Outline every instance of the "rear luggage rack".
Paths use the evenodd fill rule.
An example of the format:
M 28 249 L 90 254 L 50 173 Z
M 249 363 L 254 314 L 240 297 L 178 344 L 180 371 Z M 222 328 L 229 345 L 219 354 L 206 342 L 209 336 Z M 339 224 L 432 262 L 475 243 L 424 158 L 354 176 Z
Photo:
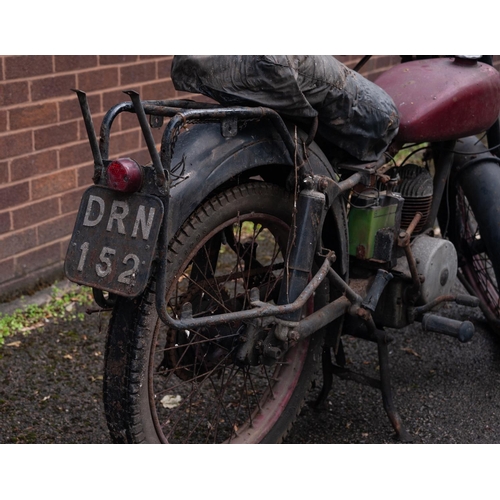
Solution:
M 139 94 L 133 91 L 124 92 L 131 97 L 131 101 L 120 103 L 109 109 L 102 121 L 98 142 L 95 132 L 85 92 L 76 89 L 94 160 L 94 183 L 98 184 L 103 176 L 105 163 L 109 161 L 109 143 L 111 128 L 117 116 L 122 112 L 137 113 L 142 132 L 147 144 L 157 175 L 166 186 L 170 177 L 171 161 L 176 140 L 181 128 L 187 124 L 206 122 L 221 122 L 221 134 L 226 137 L 231 137 L 237 134 L 239 121 L 256 121 L 265 119 L 271 122 L 281 138 L 289 154 L 291 164 L 295 163 L 297 155 L 297 146 L 281 116 L 274 110 L 264 107 L 233 106 L 229 107 L 214 104 L 189 100 L 140 100 Z M 162 126 L 164 117 L 171 118 L 164 131 L 161 142 L 161 156 L 157 153 L 150 127 L 157 128 Z M 305 145 L 311 144 L 317 129 L 317 118 L 313 122 Z M 150 117 L 148 124 L 146 115 Z

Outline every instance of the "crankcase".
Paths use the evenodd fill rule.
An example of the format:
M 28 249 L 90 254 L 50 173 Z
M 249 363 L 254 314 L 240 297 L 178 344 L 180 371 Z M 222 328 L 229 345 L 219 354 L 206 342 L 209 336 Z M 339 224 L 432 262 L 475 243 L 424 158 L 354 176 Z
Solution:
M 442 295 L 446 295 L 450 293 L 457 273 L 458 263 L 457 253 L 454 246 L 450 241 L 425 235 L 418 235 L 411 244 L 411 250 L 415 259 L 418 274 L 424 278 L 421 284 L 421 293 L 419 301 L 420 304 L 427 304 Z M 398 265 L 396 270 L 401 271 L 410 277 L 410 273 L 406 257 L 403 257 L 398 260 Z

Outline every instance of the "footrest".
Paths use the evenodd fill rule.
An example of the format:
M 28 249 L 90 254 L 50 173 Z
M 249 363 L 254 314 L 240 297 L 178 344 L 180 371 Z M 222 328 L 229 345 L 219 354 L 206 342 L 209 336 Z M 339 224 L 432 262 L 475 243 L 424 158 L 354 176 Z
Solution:
M 460 342 L 464 343 L 471 340 L 475 331 L 474 325 L 469 321 L 460 322 L 460 321 L 431 314 L 424 314 L 422 321 L 422 326 L 425 331 L 430 331 L 447 335 L 457 338 Z

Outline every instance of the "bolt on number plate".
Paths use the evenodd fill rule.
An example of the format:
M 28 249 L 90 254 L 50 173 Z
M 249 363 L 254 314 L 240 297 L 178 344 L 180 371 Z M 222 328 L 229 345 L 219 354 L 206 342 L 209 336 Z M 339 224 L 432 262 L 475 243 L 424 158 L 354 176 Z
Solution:
M 156 244 L 163 217 L 163 204 L 159 198 L 150 195 L 136 194 L 124 194 L 99 186 L 92 186 L 84 193 L 67 253 L 65 264 L 65 271 L 69 280 L 127 297 L 137 296 L 143 291 L 148 281 L 152 262 L 155 254 Z

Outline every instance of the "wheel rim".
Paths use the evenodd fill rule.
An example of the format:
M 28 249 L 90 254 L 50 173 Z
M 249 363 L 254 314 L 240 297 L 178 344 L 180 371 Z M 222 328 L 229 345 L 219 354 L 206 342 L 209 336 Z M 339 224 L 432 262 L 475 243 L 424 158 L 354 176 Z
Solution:
M 149 377 L 150 406 L 154 424 L 160 441 L 174 443 L 204 442 L 209 443 L 227 442 L 236 443 L 259 442 L 266 436 L 276 423 L 290 399 L 297 384 L 307 355 L 308 343 L 303 341 L 291 349 L 273 366 L 258 364 L 252 366 L 237 364 L 234 357 L 248 326 L 237 322 L 210 328 L 201 328 L 196 331 L 172 331 L 158 321 L 153 341 Z M 243 310 L 250 307 L 250 289 L 257 287 L 260 291 L 260 301 L 275 302 L 285 264 L 283 258 L 288 241 L 289 225 L 271 214 L 255 214 L 235 217 L 216 228 L 196 245 L 175 273 L 175 278 L 167 293 L 168 313 L 178 318 L 187 301 L 191 304 L 193 317 Z
M 497 279 L 493 265 L 485 249 L 478 225 L 468 201 L 461 188 L 458 188 L 457 199 L 457 203 L 459 218 L 459 232 L 461 251 L 463 255 L 463 261 L 462 268 L 465 278 L 477 295 L 487 306 L 490 311 L 496 318 L 500 318 L 500 297 Z

